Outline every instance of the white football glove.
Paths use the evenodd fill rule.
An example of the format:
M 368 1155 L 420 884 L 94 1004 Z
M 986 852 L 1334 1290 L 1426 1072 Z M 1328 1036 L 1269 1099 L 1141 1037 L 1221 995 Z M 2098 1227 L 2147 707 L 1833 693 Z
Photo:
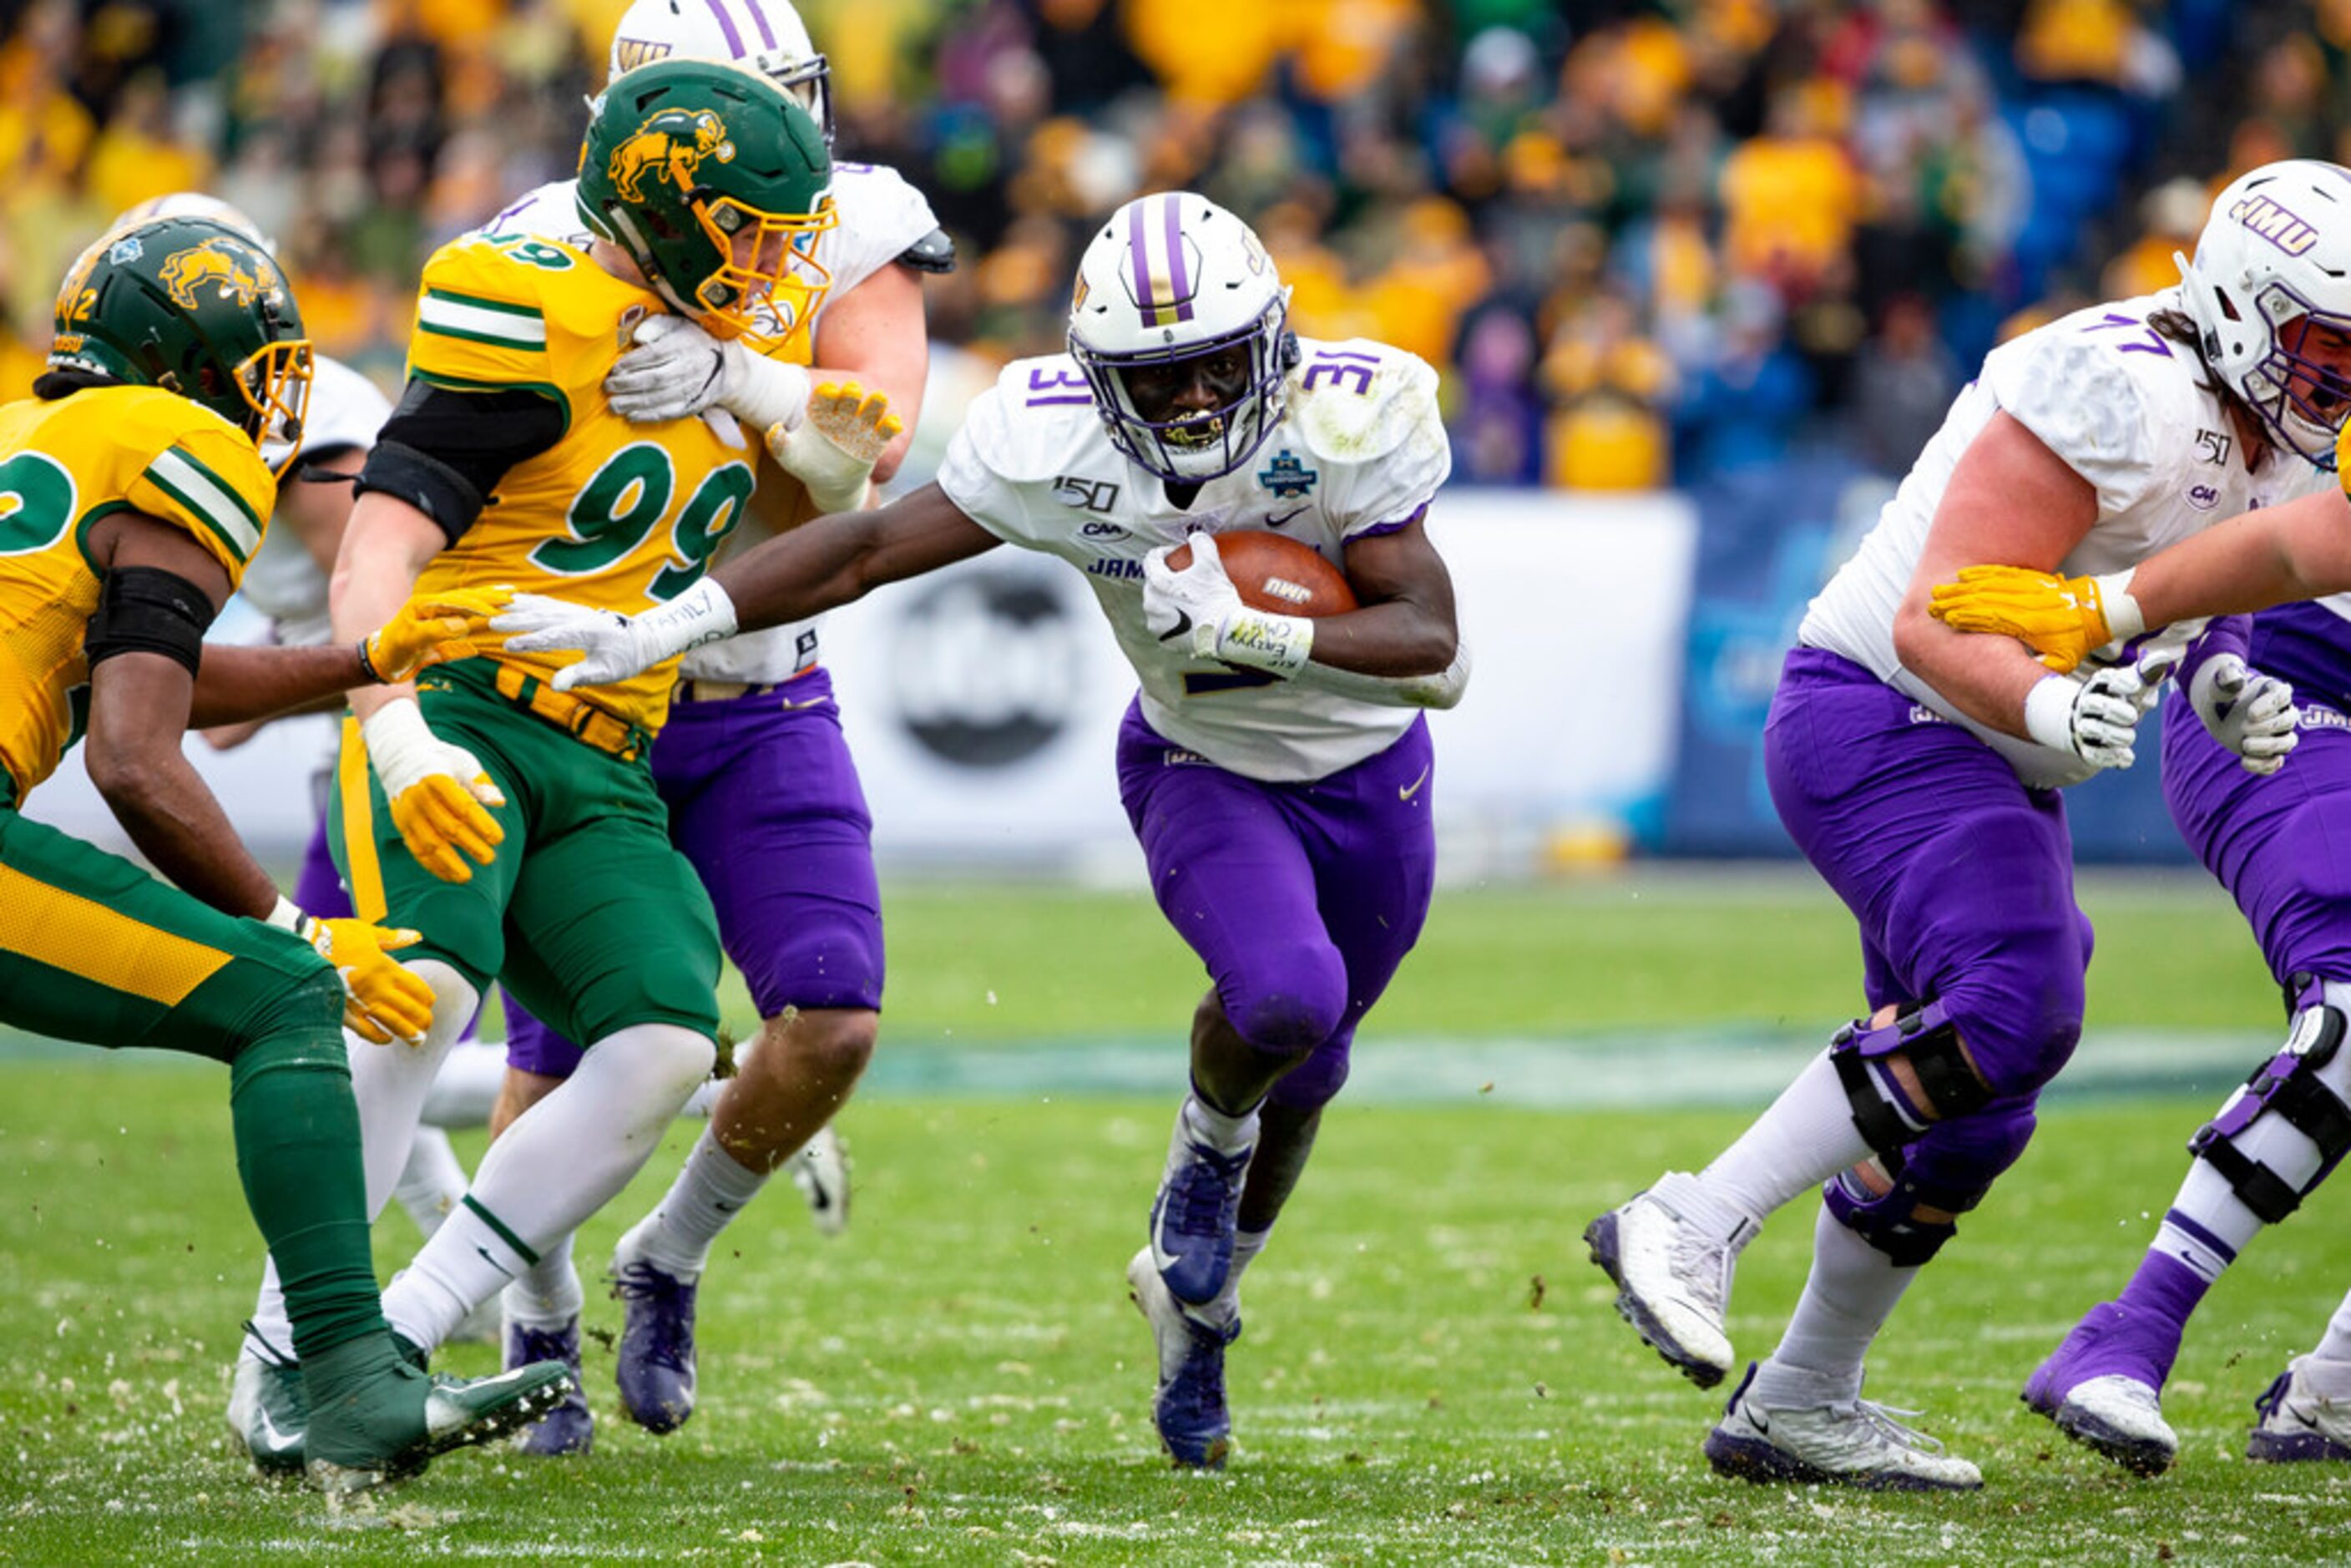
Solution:
M 489 622 L 492 630 L 508 634 L 503 646 L 517 653 L 582 652 L 584 658 L 556 672 L 549 684 L 558 691 L 621 682 L 685 650 L 734 634 L 737 621 L 731 598 L 713 580 L 705 577 L 676 599 L 634 616 L 586 607 L 563 600 L 528 593 L 516 593 L 507 610 Z
M 820 515 L 862 509 L 872 472 L 884 452 L 904 428 L 903 421 L 890 411 L 888 395 L 851 382 L 820 383 L 808 392 L 805 406 L 764 427 L 768 449 L 779 466 L 801 481 Z
M 2275 773 L 2298 742 L 2299 715 L 2289 683 L 2251 668 L 2240 655 L 2226 652 L 2206 661 L 2197 672 L 2189 692 L 2190 705 L 2213 739 L 2239 757 L 2244 770 L 2262 777 Z
M 2037 743 L 2105 768 L 2128 768 L 2135 761 L 2136 725 L 2152 705 L 2154 685 L 2134 664 L 2102 667 L 2089 675 L 2052 675 L 2043 678 L 2028 694 L 2023 715 L 2028 734 Z
M 632 423 L 657 423 L 695 416 L 713 407 L 723 408 L 760 432 L 796 415 L 808 400 L 810 378 L 803 367 L 758 354 L 738 341 L 716 340 L 696 323 L 679 316 L 664 314 L 648 317 L 634 329 L 633 345 L 618 358 L 602 383 L 611 407 Z
M 1192 560 L 1181 572 L 1170 569 L 1166 559 L 1178 546 L 1161 547 L 1145 557 L 1142 601 L 1147 629 L 1163 641 L 1182 640 L 1196 657 L 1258 668 L 1286 678 L 1294 674 L 1309 662 L 1313 632 L 1311 619 L 1267 613 L 1246 606 L 1226 572 L 1213 535 L 1203 532 L 1191 535 Z

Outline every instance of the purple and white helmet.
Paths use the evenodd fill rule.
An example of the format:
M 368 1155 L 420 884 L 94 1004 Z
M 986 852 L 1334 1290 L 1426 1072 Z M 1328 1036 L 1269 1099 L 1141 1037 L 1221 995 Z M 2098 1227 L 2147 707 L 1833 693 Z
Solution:
M 1080 262 L 1071 312 L 1068 350 L 1085 376 L 1113 445 L 1165 482 L 1196 484 L 1232 472 L 1249 460 L 1281 419 L 1297 345 L 1286 324 L 1290 293 L 1257 235 L 1235 215 L 1197 193 L 1182 192 L 1140 197 L 1117 210 L 1089 244 Z M 1193 361 L 1236 348 L 1246 350 L 1245 370 L 1226 402 L 1212 409 L 1153 420 L 1138 409 L 1126 373 Z
M 228 202 L 201 192 L 176 192 L 143 200 L 120 213 L 109 225 L 110 230 L 161 218 L 194 217 L 219 223 L 245 235 L 269 256 L 276 257 L 277 246 L 247 214 Z
M 2233 182 L 2219 194 L 2191 261 L 2178 256 L 2186 308 L 2198 326 L 2205 360 L 2215 375 L 2252 407 L 2281 443 L 2323 470 L 2336 467 L 2335 444 L 2351 408 L 2351 382 L 2302 351 L 2305 333 L 2314 328 L 2351 336 L 2351 170 L 2314 160 L 2291 160 L 2261 166 Z
M 634 0 L 615 29 L 609 57 L 607 83 L 638 66 L 673 57 L 734 62 L 765 76 L 810 112 L 831 145 L 835 131 L 830 106 L 829 63 L 816 49 L 805 24 L 789 0 Z

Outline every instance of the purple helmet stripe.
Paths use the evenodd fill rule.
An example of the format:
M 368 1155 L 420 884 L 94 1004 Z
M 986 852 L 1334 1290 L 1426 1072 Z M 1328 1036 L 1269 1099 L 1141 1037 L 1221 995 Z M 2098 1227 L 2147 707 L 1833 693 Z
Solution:
M 746 0 L 746 7 L 758 28 L 766 49 L 772 50 L 778 47 L 778 43 L 764 12 L 764 7 L 760 0 Z
M 739 59 L 747 52 L 733 19 L 728 15 L 720 0 L 705 0 L 708 8 L 719 25 L 734 57 Z
M 1144 210 L 1146 204 L 1138 201 L 1130 207 L 1129 249 L 1137 301 L 1144 325 L 1153 325 L 1158 307 L 1147 251 Z
M 1181 321 L 1193 319 L 1194 314 L 1190 288 L 1185 266 L 1180 226 L 1180 196 L 1171 194 L 1164 198 L 1164 226 L 1172 297 L 1176 302 L 1176 319 Z

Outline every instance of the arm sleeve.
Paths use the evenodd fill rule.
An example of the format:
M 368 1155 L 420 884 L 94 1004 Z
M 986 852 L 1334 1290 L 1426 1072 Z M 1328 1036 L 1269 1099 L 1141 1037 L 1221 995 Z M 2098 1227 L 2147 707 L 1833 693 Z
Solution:
M 453 543 L 470 527 L 510 468 L 549 449 L 563 436 L 565 423 L 560 407 L 538 392 L 518 389 L 458 392 L 418 379 L 413 382 L 373 445 L 358 482 L 358 491 L 381 490 L 402 499 L 432 517 Z

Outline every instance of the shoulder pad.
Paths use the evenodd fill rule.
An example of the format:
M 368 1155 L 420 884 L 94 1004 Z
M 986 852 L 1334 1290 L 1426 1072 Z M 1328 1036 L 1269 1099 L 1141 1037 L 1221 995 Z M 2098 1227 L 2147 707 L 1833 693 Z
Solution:
M 1009 483 L 1030 483 L 1047 480 L 1062 471 L 1078 445 L 1102 434 L 1101 421 L 1083 375 L 1067 353 L 1017 361 L 1002 370 L 995 386 L 975 401 L 966 418 L 975 444 L 989 468 Z
M 1384 456 L 1429 426 L 1442 429 L 1436 370 L 1416 355 L 1369 340 L 1356 339 L 1335 342 L 1301 340 L 1300 363 L 1292 371 L 1288 423 L 1302 444 L 1318 457 L 1330 462 L 1363 463 Z
M 260 540 L 264 523 L 275 506 L 276 482 L 251 440 L 216 413 L 176 394 L 141 387 L 134 397 L 109 401 L 102 406 L 107 427 L 101 438 L 123 454 L 124 497 L 136 509 L 183 528 L 220 561 L 236 580 Z
M 955 270 L 957 259 L 954 239 L 943 229 L 935 227 L 928 234 L 901 253 L 897 258 L 898 264 L 918 272 L 932 275 L 945 275 Z

